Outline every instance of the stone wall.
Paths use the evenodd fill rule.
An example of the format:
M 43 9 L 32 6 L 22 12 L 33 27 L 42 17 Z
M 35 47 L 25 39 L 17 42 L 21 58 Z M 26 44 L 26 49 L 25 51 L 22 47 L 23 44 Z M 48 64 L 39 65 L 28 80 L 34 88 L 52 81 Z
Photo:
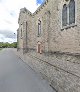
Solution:
M 57 91 L 55 92 L 80 92 L 80 55 L 73 55 L 75 54 L 71 55 L 66 53 L 50 53 L 46 54 L 48 53 L 42 54 L 36 54 L 36 52 L 32 50 L 33 51 L 30 51 L 26 54 L 24 54 L 22 59 L 33 69 L 37 72 L 40 73 L 41 73 L 42 77 L 47 80 L 52 87 Z
M 67 1 L 67 2 L 64 0 L 46 0 L 46 2 L 37 9 L 33 14 L 31 13 L 26 9 L 25 8 L 21 9 L 19 17 L 19 30 L 18 45 L 20 49 L 19 51 L 21 54 L 21 56 L 23 52 L 24 54 L 22 59 L 36 71 L 41 73 L 46 80 L 47 78 L 47 80 L 54 89 L 59 92 L 80 92 L 80 7 L 79 9 L 80 4 L 80 0 L 75 0 L 75 5 L 76 10 L 75 15 L 76 13 L 75 21 L 76 19 L 75 24 L 73 24 L 64 28 L 63 29 L 61 24 L 62 18 L 62 9 L 64 4 L 69 2 L 70 0 Z M 37 48 L 38 42 L 41 42 L 42 46 L 43 52 L 42 54 L 37 53 Z M 41 34 L 42 35 L 38 36 L 38 22 L 39 18 L 41 21 Z M 21 27 L 22 29 L 22 38 L 21 35 Z M 26 24 L 27 22 L 27 26 Z M 28 52 L 26 53 L 24 52 Z
M 76 7 L 75 12 L 76 10 L 75 15 L 75 24 L 69 25 L 71 26 L 67 26 L 64 28 L 62 28 L 62 10 L 63 6 L 67 1 L 63 0 L 47 0 L 49 1 L 45 0 L 47 1 L 37 9 L 33 14 L 31 13 L 26 9 L 25 8 L 21 9 L 19 17 L 19 31 L 20 31 L 22 27 L 23 30 L 23 37 L 22 37 L 25 42 L 27 41 L 27 46 L 24 47 L 27 48 L 31 48 L 36 49 L 37 47 L 37 43 L 39 40 L 42 44 L 44 53 L 45 52 L 49 51 L 53 52 L 58 51 L 65 52 L 76 53 L 80 53 L 80 30 L 79 32 L 80 26 L 80 7 L 79 9 L 80 4 L 80 0 L 75 0 L 75 9 Z M 41 34 L 42 35 L 38 36 L 38 22 L 39 18 L 41 21 Z M 26 27 L 23 29 L 24 24 L 23 26 L 24 21 L 28 22 L 27 23 L 27 30 Z M 25 33 L 24 31 L 27 31 L 27 36 L 26 34 L 27 39 L 26 40 L 24 35 Z M 23 44 L 22 46 L 19 46 L 23 48 L 23 46 L 24 44 L 25 46 L 25 44 L 21 43 L 21 40 L 20 41 L 20 43 Z M 70 0 L 68 1 L 69 2 Z

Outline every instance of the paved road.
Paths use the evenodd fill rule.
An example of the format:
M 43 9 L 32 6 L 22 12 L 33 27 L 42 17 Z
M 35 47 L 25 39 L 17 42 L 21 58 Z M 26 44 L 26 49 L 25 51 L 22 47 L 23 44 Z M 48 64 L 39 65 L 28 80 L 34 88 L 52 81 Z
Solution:
M 23 62 L 22 61 L 21 59 L 16 56 L 12 50 L 13 49 L 5 49 L 1 51 L 0 52 L 0 92 L 54 92 L 56 91 L 52 91 L 54 90 L 48 85 L 46 81 L 41 79 L 41 77 L 36 74 L 30 67 Z

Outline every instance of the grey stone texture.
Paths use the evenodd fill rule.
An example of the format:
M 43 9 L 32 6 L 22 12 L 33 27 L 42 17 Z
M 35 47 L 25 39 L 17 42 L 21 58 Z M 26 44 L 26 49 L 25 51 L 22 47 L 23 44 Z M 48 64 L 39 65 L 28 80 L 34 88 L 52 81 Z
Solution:
M 38 54 L 34 51 L 29 51 L 29 52 L 25 54 L 20 54 L 22 53 L 18 52 L 19 55 L 23 60 L 25 62 L 33 69 L 37 72 L 41 73 L 42 77 L 47 80 L 50 85 L 57 91 L 55 92 L 80 92 L 80 56 L 74 55 L 70 55 L 58 53 L 46 55 L 44 54 Z
M 18 52 L 20 56 L 26 63 L 36 71 L 41 73 L 45 79 L 49 82 L 51 86 L 59 92 L 80 92 L 80 7 L 80 0 L 74 0 L 75 2 L 75 23 L 67 26 L 66 27 L 62 27 L 62 9 L 64 4 L 67 4 L 71 1 L 69 0 L 46 0 L 33 14 L 28 10 L 26 8 L 22 8 L 20 11 L 18 22 L 19 23 L 18 36 Z M 42 34 L 38 35 L 38 27 L 39 19 L 41 22 L 41 33 Z M 21 28 L 22 30 L 22 37 L 21 34 Z M 28 58 L 31 60 L 27 61 L 27 59 Z M 38 45 L 40 45 L 40 47 L 39 49 Z M 40 48 L 40 54 L 39 51 Z

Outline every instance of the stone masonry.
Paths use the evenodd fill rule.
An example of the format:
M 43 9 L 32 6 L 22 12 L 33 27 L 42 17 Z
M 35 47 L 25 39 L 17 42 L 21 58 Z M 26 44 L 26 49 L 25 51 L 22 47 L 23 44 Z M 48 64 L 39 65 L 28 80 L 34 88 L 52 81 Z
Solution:
M 42 75 L 57 92 L 80 92 L 80 6 L 80 0 L 46 0 L 33 14 L 28 10 L 26 8 L 22 8 L 20 11 L 18 22 L 19 24 L 19 29 L 17 30 L 18 36 L 18 51 L 21 57 L 23 56 L 23 58 L 30 67 L 31 67 L 37 72 L 41 73 Z M 75 2 L 75 23 L 73 23 L 69 25 L 63 27 L 62 24 L 62 14 L 63 6 L 65 5 L 69 6 L 71 2 Z M 27 57 L 30 60 L 28 61 L 27 62 Z M 69 16 L 67 20 L 69 19 L 70 15 Z M 72 7 L 71 5 L 71 9 L 73 9 Z M 68 8 L 67 9 L 68 11 Z

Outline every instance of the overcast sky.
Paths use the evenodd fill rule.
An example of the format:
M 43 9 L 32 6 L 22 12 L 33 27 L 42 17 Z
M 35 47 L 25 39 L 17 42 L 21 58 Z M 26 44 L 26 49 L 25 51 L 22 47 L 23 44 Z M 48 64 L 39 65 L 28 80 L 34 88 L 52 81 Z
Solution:
M 16 39 L 17 32 L 16 31 L 18 28 L 18 18 L 20 10 L 20 9 L 25 7 L 33 13 L 37 8 L 38 6 L 39 8 L 39 5 L 44 1 L 42 0 L 0 0 L 0 42 L 14 42 L 18 39 Z

